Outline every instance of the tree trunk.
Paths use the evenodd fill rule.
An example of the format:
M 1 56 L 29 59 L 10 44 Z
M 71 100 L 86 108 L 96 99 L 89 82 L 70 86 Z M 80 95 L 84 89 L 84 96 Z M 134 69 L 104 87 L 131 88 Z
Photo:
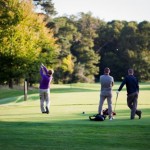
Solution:
M 13 79 L 11 77 L 9 80 L 9 88 L 12 88 L 13 90 Z

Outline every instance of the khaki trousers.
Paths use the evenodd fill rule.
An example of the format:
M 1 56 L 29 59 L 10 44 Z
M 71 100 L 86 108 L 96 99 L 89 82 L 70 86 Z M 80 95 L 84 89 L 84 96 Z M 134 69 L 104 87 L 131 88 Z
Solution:
M 101 92 L 100 97 L 99 105 L 98 109 L 98 113 L 102 115 L 102 109 L 105 99 L 107 99 L 108 109 L 109 118 L 112 117 L 112 92 Z
M 40 89 L 40 104 L 41 112 L 45 112 L 45 108 L 46 106 L 49 110 L 50 106 L 50 89 Z M 45 106 L 44 108 L 44 104 L 45 102 Z

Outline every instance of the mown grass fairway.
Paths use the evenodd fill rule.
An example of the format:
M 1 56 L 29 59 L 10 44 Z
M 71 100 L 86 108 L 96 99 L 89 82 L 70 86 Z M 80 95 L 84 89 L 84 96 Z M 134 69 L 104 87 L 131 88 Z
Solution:
M 51 107 L 50 114 L 41 114 L 40 111 L 38 90 L 29 91 L 28 100 L 23 102 L 23 92 L 14 90 L 2 89 L 0 91 L 0 146 L 1 150 L 100 150 L 142 150 L 150 148 L 150 130 L 149 132 L 150 124 L 150 84 L 141 84 L 140 87 L 139 103 L 138 108 L 142 110 L 142 119 L 129 120 L 130 116 L 130 112 L 126 104 L 126 91 L 124 90 L 119 93 L 116 109 L 117 115 L 113 121 L 109 121 L 108 118 L 102 122 L 97 122 L 89 121 L 89 115 L 97 114 L 97 110 L 99 101 L 99 84 L 72 84 L 63 86 L 52 85 L 51 96 Z M 114 90 L 113 105 L 116 99 L 116 94 L 115 92 L 119 85 L 116 83 Z M 107 103 L 105 102 L 104 108 L 107 108 Z M 82 113 L 84 110 L 85 114 Z

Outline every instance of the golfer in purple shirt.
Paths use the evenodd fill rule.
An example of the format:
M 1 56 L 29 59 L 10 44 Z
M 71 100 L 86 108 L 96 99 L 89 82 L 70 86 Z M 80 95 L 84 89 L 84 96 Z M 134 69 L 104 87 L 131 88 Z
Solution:
M 52 77 L 53 73 L 53 70 L 47 70 L 47 68 L 42 64 L 40 68 L 40 72 L 41 78 L 39 89 L 40 95 L 40 105 L 41 111 L 42 113 L 46 113 L 49 114 L 50 102 L 50 82 L 52 81 L 53 75 Z M 44 101 L 45 103 L 45 108 L 44 105 Z

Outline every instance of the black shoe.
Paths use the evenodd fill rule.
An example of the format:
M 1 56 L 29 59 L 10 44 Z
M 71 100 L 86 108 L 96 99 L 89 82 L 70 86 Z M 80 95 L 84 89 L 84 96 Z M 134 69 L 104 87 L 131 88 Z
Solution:
M 138 114 L 139 118 L 140 120 L 141 118 L 142 112 L 140 110 Z
M 49 114 L 49 110 L 47 106 L 46 107 L 46 113 Z
M 47 113 L 46 110 L 45 112 L 41 112 L 43 113 Z

